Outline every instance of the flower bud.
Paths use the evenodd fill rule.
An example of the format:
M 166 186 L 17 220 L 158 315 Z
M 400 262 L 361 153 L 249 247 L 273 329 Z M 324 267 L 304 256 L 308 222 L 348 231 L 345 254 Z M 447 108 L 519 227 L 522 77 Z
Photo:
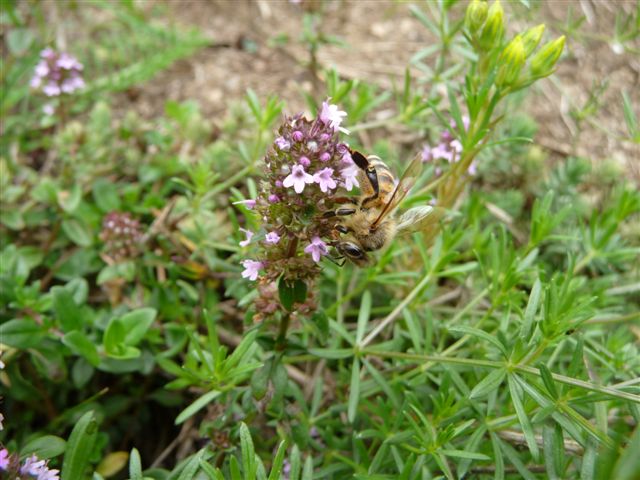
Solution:
M 487 18 L 482 31 L 480 39 L 480 45 L 483 49 L 488 50 L 495 46 L 499 45 L 504 32 L 504 26 L 503 22 L 504 12 L 499 0 L 496 0 L 489 8 Z
M 500 64 L 495 82 L 499 87 L 512 85 L 517 81 L 526 60 L 522 37 L 518 34 L 504 49 L 499 60 Z
M 525 52 L 525 56 L 528 57 L 531 55 L 538 45 L 542 37 L 545 27 L 544 23 L 527 30 L 522 36 L 522 40 Z
M 488 5 L 486 1 L 482 0 L 473 0 L 466 9 L 465 24 L 472 35 L 475 35 L 480 29 L 486 20 L 488 11 Z
M 552 73 L 553 69 L 563 50 L 565 42 L 565 36 L 561 36 L 555 40 L 546 44 L 532 57 L 530 65 L 531 73 L 535 76 L 546 76 Z

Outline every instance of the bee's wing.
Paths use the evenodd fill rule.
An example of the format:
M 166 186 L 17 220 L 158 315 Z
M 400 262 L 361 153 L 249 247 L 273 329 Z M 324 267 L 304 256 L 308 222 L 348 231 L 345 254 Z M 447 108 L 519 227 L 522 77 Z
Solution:
M 416 182 L 420 174 L 422 167 L 422 163 L 421 154 L 417 154 L 406 169 L 399 181 L 389 200 L 382 210 L 378 217 L 370 227 L 374 230 L 380 222 L 390 213 L 394 211 Z
M 397 228 L 398 234 L 406 234 L 423 230 L 437 222 L 442 215 L 443 209 L 426 205 L 428 206 L 420 206 L 412 208 L 402 214 L 399 220 Z

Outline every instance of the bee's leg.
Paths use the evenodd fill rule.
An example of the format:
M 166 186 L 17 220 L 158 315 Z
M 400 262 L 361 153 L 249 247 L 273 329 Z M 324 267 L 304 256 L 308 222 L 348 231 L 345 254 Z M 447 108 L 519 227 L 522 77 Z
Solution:
M 330 218 L 336 216 L 346 216 L 354 214 L 357 210 L 354 208 L 339 208 L 334 211 L 329 211 L 325 212 L 324 211 L 323 218 Z
M 343 267 L 346 262 L 346 258 L 344 256 L 338 255 L 340 256 L 336 256 L 329 254 L 331 255 L 326 256 L 325 258 L 326 258 L 336 265 L 340 267 Z
M 364 155 L 359 152 L 355 151 L 351 151 L 351 155 L 354 162 L 359 168 L 363 170 L 373 190 L 373 194 L 362 201 L 361 205 L 363 205 L 367 202 L 378 198 L 379 194 L 379 184 L 377 172 L 375 168 L 368 160 Z

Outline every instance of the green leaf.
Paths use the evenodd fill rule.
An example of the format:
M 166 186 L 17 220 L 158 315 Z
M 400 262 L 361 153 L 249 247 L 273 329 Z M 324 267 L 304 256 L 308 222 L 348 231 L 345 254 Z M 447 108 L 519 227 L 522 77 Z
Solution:
M 84 247 L 88 247 L 92 245 L 93 241 L 93 235 L 91 229 L 83 222 L 77 219 L 67 219 L 62 221 L 61 227 L 66 236 L 72 241 L 78 245 Z
M 359 401 L 360 391 L 360 361 L 358 357 L 355 357 L 353 362 L 352 369 L 351 381 L 350 385 L 348 407 L 348 420 L 350 423 L 354 423 L 357 411 Z
M 552 374 L 548 368 L 544 363 L 540 363 L 539 366 L 541 377 L 546 388 L 549 393 L 554 399 L 558 399 L 559 396 L 553 379 Z
M 541 298 L 542 285 L 540 279 L 537 278 L 533 286 L 525 312 L 520 331 L 520 337 L 524 340 L 528 340 L 532 332 L 533 320 L 539 306 Z
M 217 390 L 212 390 L 203 395 L 196 400 L 190 405 L 183 410 L 176 418 L 174 422 L 177 426 L 182 423 L 210 403 L 216 398 L 223 393 Z
M 142 308 L 130 312 L 122 316 L 119 320 L 125 328 L 125 336 L 124 341 L 127 345 L 134 346 L 138 344 L 144 337 L 147 331 L 155 319 L 157 312 L 154 308 Z
M 14 28 L 8 30 L 7 37 L 7 44 L 9 51 L 14 56 L 21 56 L 27 53 L 35 38 L 34 34 L 30 28 Z
M 559 442 L 556 433 L 556 429 L 555 427 L 546 423 L 543 427 L 543 451 L 546 469 L 549 480 L 559 480 L 561 471 L 561 459 L 558 459 L 558 456 L 562 456 L 564 452 L 564 447 L 562 443 L 562 436 L 561 432 Z
M 469 395 L 469 399 L 472 400 L 483 397 L 487 395 L 498 388 L 503 381 L 507 373 L 506 369 L 498 369 L 491 372 L 482 380 L 477 384 L 474 387 Z
M 640 470 L 640 462 L 638 458 L 640 450 L 640 427 L 636 427 L 635 431 L 631 437 L 627 445 L 616 463 L 614 467 L 612 478 L 618 480 L 637 480 Z
M 238 346 L 234 350 L 230 356 L 226 359 L 225 364 L 225 368 L 227 369 L 238 365 L 250 348 L 254 347 L 256 338 L 258 334 L 258 330 L 256 328 L 245 333 L 245 335 Z
M 360 307 L 357 324 L 356 339 L 356 345 L 359 345 L 363 339 L 367 324 L 370 316 L 372 303 L 372 298 L 369 289 L 363 293 Z
M 75 302 L 72 293 L 67 289 L 60 286 L 56 286 L 51 289 L 53 300 L 53 310 L 59 324 L 64 332 L 70 332 L 74 330 L 80 330 L 83 326 L 83 314 L 81 309 Z
M 270 379 L 274 361 L 274 357 L 269 357 L 262 367 L 253 372 L 250 383 L 253 396 L 257 400 L 263 399 L 267 392 L 269 379 Z
M 278 480 L 282 477 L 280 477 L 286 451 L 286 441 L 282 440 L 279 445 L 274 459 L 272 465 L 268 480 Z
M 79 206 L 82 199 L 82 190 L 80 184 L 74 184 L 70 191 L 64 190 L 59 190 L 57 193 L 57 200 L 59 205 L 64 211 L 68 213 L 72 213 L 76 211 Z
M 464 333 L 470 335 L 483 339 L 495 346 L 506 358 L 507 355 L 507 351 L 505 347 L 500 340 L 496 337 L 482 330 L 476 328 L 465 326 L 453 326 L 448 329 L 449 332 L 457 332 Z
M 106 266 L 99 273 L 96 281 L 98 285 L 101 285 L 112 280 L 118 279 L 122 279 L 126 281 L 130 281 L 134 279 L 136 270 L 136 265 L 132 260 L 127 262 L 124 262 Z
M 93 411 L 89 411 L 80 418 L 75 425 L 68 440 L 64 457 L 61 476 L 61 480 L 76 480 L 84 478 L 89 462 L 98 434 L 98 426 Z
M 523 405 L 520 393 L 521 393 L 521 389 L 516 380 L 516 374 L 509 374 L 508 381 L 512 402 L 516 411 L 517 416 L 524 434 L 529 449 L 536 462 L 539 457 L 539 450 L 530 420 Z M 523 382 L 525 380 L 517 379 Z
M 100 357 L 97 349 L 93 342 L 83 333 L 77 329 L 64 335 L 62 339 L 63 344 L 70 348 L 72 352 L 85 358 L 91 365 L 96 366 L 100 363 Z
M 32 319 L 23 318 L 25 319 L 14 319 L 0 325 L 0 342 L 10 346 L 21 349 L 25 349 L 37 346 L 45 335 L 41 327 Z
M 51 435 L 45 435 L 28 441 L 21 449 L 20 452 L 20 458 L 22 459 L 34 454 L 41 459 L 48 459 L 56 457 L 64 453 L 66 446 L 65 440 L 59 437 Z
M 242 457 L 242 464 L 244 476 L 243 475 L 244 480 L 255 480 L 257 467 L 255 456 L 255 451 L 250 432 L 246 424 L 243 421 L 240 426 L 241 453 Z
M 243 477 L 241 473 L 237 458 L 235 456 L 231 456 L 229 463 L 230 471 L 232 480 L 243 480 Z
M 121 209 L 121 203 L 117 191 L 112 182 L 110 182 L 103 178 L 100 178 L 93 183 L 92 190 L 92 194 L 95 202 L 99 209 L 104 213 L 108 213 L 113 211 L 117 211 Z
M 320 349 L 312 348 L 307 351 L 313 355 L 321 358 L 332 359 L 343 359 L 352 357 L 354 353 L 352 349 Z
M 178 480 L 194 480 L 198 471 L 200 467 L 200 463 L 202 459 L 204 454 L 204 450 L 200 450 L 195 454 L 187 461 L 179 475 Z
M 473 452 L 469 452 L 462 450 L 451 450 L 441 449 L 440 452 L 446 456 L 467 459 L 484 461 L 491 460 L 489 456 L 482 454 Z
M 129 459 L 129 476 L 130 480 L 143 480 L 142 467 L 140 455 L 138 450 L 134 447 L 131 451 Z
M 307 292 L 307 286 L 305 282 L 299 279 L 291 280 L 285 279 L 285 277 L 281 276 L 278 283 L 279 298 L 282 305 L 287 311 L 292 311 L 294 303 L 302 303 L 306 300 Z
M 300 280 L 296 280 L 293 285 L 294 291 L 293 290 L 294 303 L 305 303 L 307 296 L 307 285 L 304 281 Z
M 106 352 L 111 356 L 118 356 L 122 354 L 125 346 L 124 343 L 126 332 L 125 328 L 122 322 L 119 318 L 112 318 L 109 323 L 103 337 L 103 344 Z

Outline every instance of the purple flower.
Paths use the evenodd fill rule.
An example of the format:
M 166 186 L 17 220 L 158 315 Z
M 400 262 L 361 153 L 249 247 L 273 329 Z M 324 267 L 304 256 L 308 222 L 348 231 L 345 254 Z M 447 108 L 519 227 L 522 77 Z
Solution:
M 68 70 L 76 69 L 81 71 L 83 68 L 82 64 L 80 64 L 76 58 L 72 56 L 65 52 L 63 52 L 60 56 L 57 62 L 57 66 L 63 69 Z
M 51 82 L 49 82 L 44 86 L 42 90 L 44 94 L 51 97 L 52 96 L 56 96 L 60 95 L 61 91 L 60 87 L 57 83 Z
M 51 49 L 47 48 L 41 52 L 41 59 L 34 69 L 34 74 L 30 82 L 31 88 L 42 88 L 42 92 L 49 97 L 58 96 L 64 93 L 69 94 L 84 87 L 85 83 L 81 75 L 84 66 L 73 56 L 67 53 L 58 53 Z
M 473 161 L 472 161 L 467 170 L 469 174 L 473 176 L 477 174 L 477 164 L 475 160 Z
M 302 166 L 306 168 L 307 167 L 311 164 L 311 162 L 308 157 L 304 156 L 302 156 L 301 158 L 300 156 L 299 162 Z
M 46 103 L 42 108 L 42 110 L 45 115 L 52 116 L 55 112 L 55 108 L 53 104 L 51 103 Z
M 304 138 L 304 134 L 300 131 L 294 131 L 292 135 L 293 140 L 297 142 L 299 142 L 303 140 Z
M 311 242 L 304 250 L 305 253 L 311 254 L 313 259 L 316 263 L 320 261 L 321 256 L 325 256 L 328 255 L 328 251 L 327 246 L 318 236 L 313 237 Z
M 278 243 L 281 237 L 277 234 L 279 233 L 275 232 L 270 232 L 266 234 L 265 239 L 266 242 L 269 243 L 274 244 Z
M 427 163 L 425 162 L 429 162 L 434 159 L 433 158 L 432 150 L 430 146 L 429 145 L 425 145 L 422 150 L 422 162 Z
M 442 143 L 436 147 L 431 150 L 431 154 L 433 159 L 437 160 L 438 159 L 444 159 L 451 163 L 453 162 L 454 156 L 454 152 L 450 150 L 446 144 Z
M 314 177 L 306 173 L 302 165 L 294 165 L 291 173 L 284 179 L 283 186 L 289 188 L 293 186 L 295 192 L 299 194 L 302 193 L 305 187 L 305 184 L 309 184 L 314 183 Z
M 351 165 L 341 170 L 340 173 L 344 182 L 344 186 L 347 191 L 351 191 L 354 186 L 359 188 L 359 183 L 357 178 L 359 170 L 355 164 L 351 164 Z
M 276 138 L 274 142 L 278 149 L 282 150 L 283 151 L 288 151 L 290 148 L 290 142 L 285 139 L 285 138 L 281 136 L 277 138 Z
M 280 200 L 278 196 L 275 194 L 270 194 L 268 197 L 268 201 L 271 203 L 276 203 Z
M 35 71 L 35 75 L 40 78 L 44 77 L 48 75 L 50 71 L 49 67 L 46 61 L 45 62 L 44 60 L 39 62 L 36 66 Z
M 463 115 L 462 118 L 463 126 L 466 132 L 469 128 L 470 122 L 470 118 L 466 115 Z M 451 128 L 455 129 L 457 126 L 455 120 L 451 119 L 450 124 Z
M 9 459 L 9 453 L 7 449 L 3 448 L 4 449 L 0 449 L 0 469 L 6 471 L 9 465 L 10 460 Z
M 321 154 L 319 158 L 321 160 L 319 161 L 325 162 L 329 161 L 331 158 L 331 154 L 327 153 L 329 152 L 325 152 Z
M 56 54 L 54 50 L 48 47 L 41 51 L 40 56 L 45 59 L 50 60 L 54 58 Z
M 27 474 L 35 476 L 41 474 L 42 469 L 46 469 L 44 460 L 38 460 L 35 454 L 27 458 L 24 463 L 20 469 L 20 473 L 23 475 Z
M 254 234 L 254 233 L 249 230 L 248 230 L 241 228 L 240 229 L 244 234 L 245 232 L 246 239 L 242 241 L 239 242 L 239 245 L 242 247 L 249 245 Z
M 314 181 L 319 184 L 320 188 L 322 192 L 327 192 L 328 189 L 335 189 L 337 185 L 335 181 L 332 177 L 334 170 L 331 168 L 327 167 L 315 173 L 313 176 Z
M 249 260 L 245 260 L 241 262 L 241 263 L 245 270 L 240 274 L 244 278 L 249 278 L 249 280 L 253 281 L 257 280 L 259 274 L 259 270 L 264 267 L 264 263 L 260 261 Z
M 55 469 L 45 469 L 41 471 L 36 480 L 59 480 L 59 470 Z
M 337 105 L 330 104 L 326 101 L 322 103 L 322 108 L 319 117 L 322 122 L 326 125 L 328 125 L 336 131 L 338 130 L 349 135 L 349 131 L 339 126 L 347 114 L 343 111 L 339 111 Z
M 243 200 L 234 202 L 232 203 L 233 205 L 242 204 L 246 206 L 250 210 L 254 208 L 256 204 L 256 200 L 252 199 L 246 199 L 248 200 Z

